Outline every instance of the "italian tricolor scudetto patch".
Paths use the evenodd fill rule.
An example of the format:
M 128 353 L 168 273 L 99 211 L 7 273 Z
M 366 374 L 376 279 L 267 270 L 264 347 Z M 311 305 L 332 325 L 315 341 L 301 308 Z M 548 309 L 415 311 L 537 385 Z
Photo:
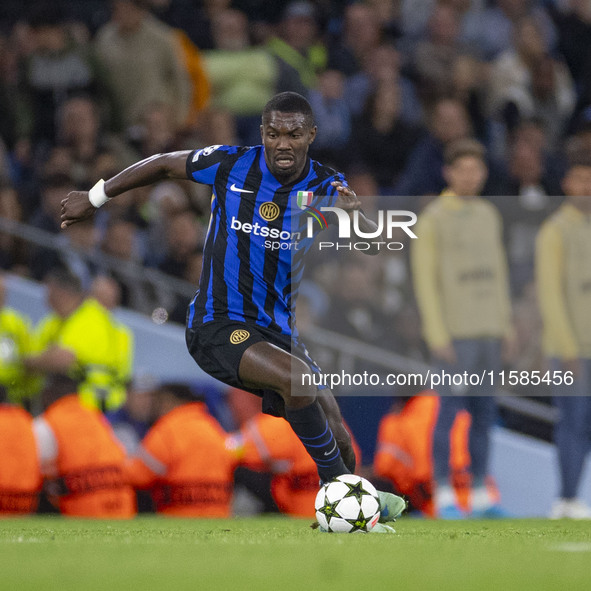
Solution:
M 297 191 L 297 204 L 300 209 L 304 209 L 310 206 L 313 198 L 313 192 L 309 191 Z

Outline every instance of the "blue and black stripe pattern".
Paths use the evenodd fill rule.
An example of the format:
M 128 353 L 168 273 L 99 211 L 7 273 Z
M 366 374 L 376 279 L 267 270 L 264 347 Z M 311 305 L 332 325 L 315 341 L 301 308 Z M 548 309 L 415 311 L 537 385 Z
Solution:
M 327 482 L 339 475 L 349 472 L 344 463 L 336 440 L 327 420 L 324 412 L 317 400 L 311 404 L 299 409 L 286 408 L 286 418 L 294 431 L 316 464 L 320 478 L 323 482 Z
M 264 147 L 211 146 L 191 153 L 187 160 L 187 176 L 196 182 L 212 185 L 211 217 L 204 247 L 202 272 L 198 291 L 190 306 L 188 320 L 189 326 L 193 328 L 216 319 L 228 319 L 244 322 L 251 322 L 283 334 L 294 335 L 292 308 L 303 271 L 303 259 L 313 240 L 304 239 L 307 214 L 297 207 L 297 191 L 312 191 L 314 195 L 313 207 L 332 206 L 336 203 L 337 193 L 330 183 L 335 179 L 345 183 L 343 176 L 330 168 L 309 159 L 300 178 L 288 185 L 282 185 L 268 170 L 264 156 Z M 302 239 L 294 258 L 294 249 L 289 247 L 300 235 Z

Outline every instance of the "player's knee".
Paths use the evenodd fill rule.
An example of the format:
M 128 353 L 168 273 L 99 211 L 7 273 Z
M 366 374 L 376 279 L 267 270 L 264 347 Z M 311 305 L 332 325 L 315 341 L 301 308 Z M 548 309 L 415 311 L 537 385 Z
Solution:
M 317 388 L 309 378 L 311 373 L 309 367 L 302 361 L 298 359 L 292 359 L 288 383 L 285 383 L 280 393 L 284 400 L 286 405 L 293 408 L 300 408 L 311 404 L 315 401 L 317 393 Z

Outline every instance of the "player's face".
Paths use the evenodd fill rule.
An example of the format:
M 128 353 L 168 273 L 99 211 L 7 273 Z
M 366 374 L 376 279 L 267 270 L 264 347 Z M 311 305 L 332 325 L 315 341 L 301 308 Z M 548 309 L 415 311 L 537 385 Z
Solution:
M 305 164 L 309 146 L 314 140 L 316 133 L 316 126 L 310 127 L 304 114 L 300 113 L 284 113 L 276 111 L 272 111 L 269 116 L 264 119 L 261 128 L 261 134 L 264 147 L 266 164 L 273 175 L 285 185 L 299 177 L 303 170 Z

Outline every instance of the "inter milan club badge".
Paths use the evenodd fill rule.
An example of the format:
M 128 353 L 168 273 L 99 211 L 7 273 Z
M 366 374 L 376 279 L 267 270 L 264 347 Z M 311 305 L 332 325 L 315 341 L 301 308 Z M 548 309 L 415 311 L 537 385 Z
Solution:
M 310 206 L 313 199 L 313 192 L 309 191 L 297 191 L 297 204 L 300 209 L 305 210 Z

